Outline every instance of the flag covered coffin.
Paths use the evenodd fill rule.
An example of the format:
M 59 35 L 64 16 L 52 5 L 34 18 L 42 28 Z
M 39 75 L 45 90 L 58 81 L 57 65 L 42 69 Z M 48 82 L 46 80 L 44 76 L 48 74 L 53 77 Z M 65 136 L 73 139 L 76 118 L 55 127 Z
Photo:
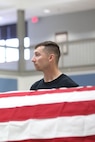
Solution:
M 46 90 L 18 92 L 12 92 L 0 93 L 0 142 L 95 142 L 95 87 L 93 86 L 90 86 L 86 87 L 82 87 L 66 89 L 66 88 Z

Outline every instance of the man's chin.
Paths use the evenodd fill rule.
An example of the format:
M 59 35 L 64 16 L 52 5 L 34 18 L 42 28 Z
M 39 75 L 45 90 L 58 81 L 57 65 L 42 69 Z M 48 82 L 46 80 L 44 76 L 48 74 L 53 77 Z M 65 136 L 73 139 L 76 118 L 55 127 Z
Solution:
M 38 71 L 42 71 L 40 68 L 36 67 L 34 68 Z

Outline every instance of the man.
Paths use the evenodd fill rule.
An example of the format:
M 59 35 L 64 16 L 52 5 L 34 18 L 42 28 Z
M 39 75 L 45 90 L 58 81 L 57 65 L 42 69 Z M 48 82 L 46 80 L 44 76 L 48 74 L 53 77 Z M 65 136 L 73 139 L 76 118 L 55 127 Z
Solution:
M 50 41 L 47 41 L 43 42 L 35 46 L 34 55 L 32 59 L 32 63 L 33 62 L 36 69 L 36 70 L 41 71 L 43 72 L 44 76 L 45 77 L 40 80 L 36 82 L 31 86 L 30 90 L 47 89 L 57 88 L 68 87 L 66 88 L 74 87 L 78 87 L 78 84 L 76 83 L 70 78 L 66 75 L 61 72 L 58 67 L 58 63 L 60 56 L 60 51 L 59 46 L 54 42 Z

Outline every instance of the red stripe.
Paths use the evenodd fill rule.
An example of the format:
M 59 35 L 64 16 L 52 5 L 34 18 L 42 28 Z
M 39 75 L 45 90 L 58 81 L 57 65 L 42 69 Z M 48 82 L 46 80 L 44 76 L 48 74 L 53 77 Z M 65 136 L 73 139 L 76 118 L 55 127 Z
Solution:
M 32 140 L 34 139 L 29 140 L 15 141 L 10 141 L 11 142 L 95 142 L 95 134 L 94 136 L 90 136 L 80 137 L 72 137 L 60 138 L 46 139 L 36 139 Z M 9 142 L 9 141 L 8 141 L 8 142 Z
M 92 86 L 88 87 L 83 87 L 75 88 L 77 87 L 73 88 L 68 88 L 70 89 L 66 88 L 56 89 L 52 89 L 48 90 L 50 89 L 41 91 L 37 90 L 39 91 L 34 91 L 20 92 L 6 92 L 8 93 L 4 92 L 6 93 L 0 93 L 0 98 L 9 97 L 21 96 L 25 96 L 40 95 L 45 94 L 49 93 L 47 94 L 59 93 L 63 93 L 70 92 L 68 93 L 77 91 L 81 92 L 82 91 L 91 91 L 95 90 L 95 86 Z
M 32 118 L 38 119 L 47 118 L 55 118 L 61 116 L 70 116 L 81 115 L 85 115 L 94 114 L 95 112 L 95 101 L 82 101 L 80 102 L 71 102 L 67 103 L 69 102 L 62 103 L 46 104 L 42 105 L 28 106 L 21 107 L 9 108 L 0 109 L 0 122 L 13 121 L 18 120 L 16 121 L 26 120 Z

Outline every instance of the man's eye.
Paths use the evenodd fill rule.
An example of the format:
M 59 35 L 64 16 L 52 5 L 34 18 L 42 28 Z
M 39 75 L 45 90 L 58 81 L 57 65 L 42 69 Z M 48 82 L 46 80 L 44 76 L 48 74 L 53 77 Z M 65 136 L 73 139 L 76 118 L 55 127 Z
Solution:
M 38 53 L 36 54 L 34 55 L 36 56 L 40 56 L 40 54 Z

